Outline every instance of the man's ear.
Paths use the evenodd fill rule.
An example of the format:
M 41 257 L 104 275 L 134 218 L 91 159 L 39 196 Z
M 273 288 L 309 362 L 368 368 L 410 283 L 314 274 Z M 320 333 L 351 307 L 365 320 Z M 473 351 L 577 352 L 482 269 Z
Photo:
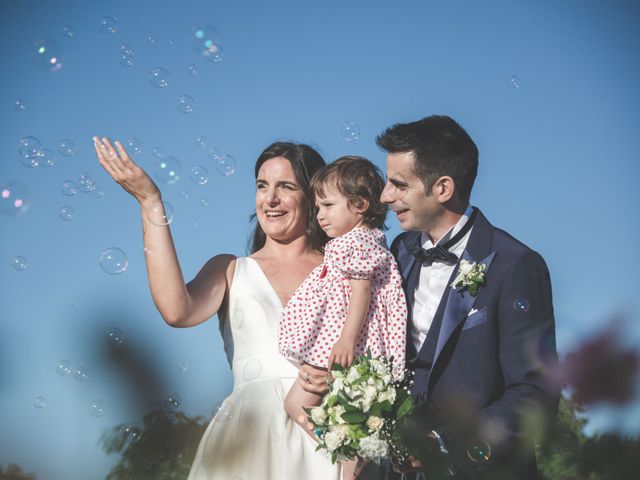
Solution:
M 444 176 L 437 179 L 432 188 L 432 194 L 436 196 L 436 197 L 440 203 L 445 203 L 449 201 L 454 197 L 456 188 L 455 183 L 452 177 L 448 176 Z

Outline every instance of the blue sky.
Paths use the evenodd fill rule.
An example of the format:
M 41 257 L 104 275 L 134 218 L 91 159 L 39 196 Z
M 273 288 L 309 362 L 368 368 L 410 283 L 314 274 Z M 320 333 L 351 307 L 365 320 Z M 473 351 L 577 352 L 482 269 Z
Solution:
M 104 455 L 97 442 L 103 429 L 125 421 L 139 421 L 146 405 L 132 397 L 130 381 L 101 353 L 106 329 L 117 327 L 140 363 L 151 366 L 160 378 L 159 397 L 178 392 L 186 413 L 209 415 L 212 406 L 230 390 L 231 379 L 215 319 L 200 327 L 177 331 L 163 324 L 147 289 L 137 204 L 102 172 L 92 150 L 91 135 L 139 139 L 143 151 L 133 159 L 152 171 L 154 147 L 180 160 L 182 177 L 176 184 L 159 186 L 176 211 L 172 229 L 185 277 L 191 277 L 210 256 L 224 252 L 244 255 L 253 203 L 253 164 L 260 151 L 275 139 L 311 142 L 328 162 L 344 154 L 364 155 L 384 169 L 384 154 L 374 145 L 375 136 L 387 126 L 433 114 L 448 114 L 462 123 L 480 149 L 480 169 L 472 199 L 495 225 L 505 229 L 545 256 L 552 275 L 559 347 L 564 353 L 584 337 L 606 327 L 614 314 L 627 314 L 626 342 L 640 344 L 636 267 L 640 264 L 636 185 L 639 174 L 640 128 L 638 79 L 640 72 L 640 6 L 634 1 L 416 1 L 235 2 L 231 1 L 101 2 L 2 1 L 0 31 L 3 72 L 0 94 L 0 183 L 19 182 L 29 191 L 30 210 L 21 216 L 1 215 L 0 410 L 0 463 L 17 462 L 43 479 L 102 478 L 114 459 Z M 24 168 L 19 159 L 19 139 L 32 135 L 55 152 L 61 139 L 72 139 L 77 151 L 71 158 L 55 153 L 53 167 Z M 224 50 L 224 62 L 211 64 L 191 47 L 192 29 L 210 24 Z M 237 160 L 235 175 L 217 175 L 214 163 L 196 143 L 198 135 Z M 85 171 L 104 187 L 103 198 L 81 193 L 69 198 L 60 192 L 64 180 L 75 180 Z M 121 275 L 106 275 L 98 266 L 100 254 L 107 247 L 119 247 L 128 254 L 129 269 Z M 54 41 L 63 67 L 53 72 L 39 69 L 32 59 L 36 41 Z M 88 369 L 89 379 L 84 384 L 54 371 L 60 359 Z M 640 426 L 607 411 L 593 416 L 599 429 L 622 423 L 637 431 Z M 341 137 L 341 124 L 347 120 L 358 123 L 361 137 L 350 143 Z M 167 88 L 152 86 L 149 72 L 158 66 L 170 72 Z M 195 165 L 209 170 L 209 182 L 201 187 L 188 178 Z M 105 401 L 108 413 L 95 419 L 87 411 L 94 398 Z M 180 94 L 194 98 L 194 111 L 185 115 L 176 108 Z M 124 43 L 134 51 L 132 67 L 121 66 L 119 52 Z M 115 17 L 116 33 L 101 33 L 100 18 Z M 65 204 L 76 211 L 73 221 L 62 222 L 57 213 Z M 10 265 L 16 255 L 27 258 L 27 269 L 18 272 Z M 38 395 L 47 398 L 47 407 L 37 410 L 32 403 Z M 396 221 L 390 217 L 389 240 L 400 232 Z M 64 25 L 72 26 L 73 37 L 63 35 Z M 189 75 L 188 65 L 197 65 L 198 75 Z M 16 99 L 23 100 L 26 110 L 15 109 Z M 509 79 L 517 75 L 519 89 Z

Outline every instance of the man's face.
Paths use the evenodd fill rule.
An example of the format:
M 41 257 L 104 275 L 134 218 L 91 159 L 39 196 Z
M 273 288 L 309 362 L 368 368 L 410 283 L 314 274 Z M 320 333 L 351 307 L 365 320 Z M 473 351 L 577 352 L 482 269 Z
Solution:
M 387 157 L 387 181 L 381 196 L 381 201 L 387 204 L 396 215 L 403 230 L 430 232 L 442 207 L 436 199 L 435 195 L 427 195 L 423 183 L 416 175 L 414 168 L 414 159 L 412 151 L 403 153 L 389 153 Z

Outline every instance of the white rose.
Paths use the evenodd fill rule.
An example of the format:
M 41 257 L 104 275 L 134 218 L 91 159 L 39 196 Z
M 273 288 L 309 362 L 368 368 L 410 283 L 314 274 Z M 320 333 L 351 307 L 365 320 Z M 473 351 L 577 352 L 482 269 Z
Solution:
M 383 419 L 377 416 L 372 416 L 367 419 L 366 424 L 369 429 L 375 431 L 379 429 L 383 424 Z
M 388 446 L 386 442 L 382 440 L 375 434 L 368 437 L 366 437 L 360 440 L 360 448 L 358 454 L 363 458 L 375 458 L 386 457 L 388 454 Z
M 358 372 L 356 368 L 350 368 L 350 369 L 347 375 L 346 380 L 347 383 L 352 383 L 359 378 L 360 378 L 360 374 Z
M 395 389 L 391 386 L 389 386 L 386 391 L 380 393 L 379 397 L 379 401 L 383 402 L 383 401 L 387 400 L 391 403 L 395 402 L 396 394 Z
M 317 425 L 323 425 L 326 420 L 327 416 L 327 415 L 324 409 L 320 407 L 314 407 L 311 411 L 311 415 L 313 422 Z
M 332 386 L 332 392 L 336 393 L 340 390 L 344 388 L 344 384 L 341 378 L 336 378 L 333 383 Z
M 324 437 L 324 441 L 328 451 L 331 452 L 335 451 L 341 444 L 342 440 L 338 432 L 332 431 L 328 431 Z
M 461 274 L 464 276 L 466 276 L 471 273 L 475 265 L 475 264 L 463 259 L 460 263 L 459 270 L 459 274 Z

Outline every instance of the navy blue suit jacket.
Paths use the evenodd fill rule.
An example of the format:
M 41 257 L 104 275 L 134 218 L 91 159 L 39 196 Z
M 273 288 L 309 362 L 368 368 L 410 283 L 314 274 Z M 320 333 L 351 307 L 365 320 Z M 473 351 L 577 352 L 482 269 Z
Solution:
M 415 420 L 425 432 L 434 429 L 440 433 L 451 454 L 459 478 L 484 478 L 537 479 L 537 471 L 531 438 L 525 435 L 526 424 L 535 412 L 550 421 L 555 417 L 559 395 L 558 389 L 545 382 L 544 367 L 556 360 L 555 331 L 550 278 L 545 262 L 541 256 L 505 232 L 492 226 L 479 211 L 462 258 L 486 266 L 486 283 L 474 297 L 466 290 L 449 286 L 458 272 L 455 268 L 433 323 L 440 316 L 441 323 L 433 359 L 424 358 L 425 347 L 417 353 L 409 335 L 407 339 L 407 367 L 415 371 L 415 394 L 419 406 Z M 414 292 L 419 280 L 421 266 L 409 251 L 410 246 L 420 242 L 420 232 L 405 232 L 394 240 L 391 249 L 397 259 L 404 282 L 409 312 L 413 309 Z M 474 432 L 472 437 L 485 439 L 491 447 L 490 461 L 481 467 L 470 459 L 467 453 L 470 441 L 469 432 Z

